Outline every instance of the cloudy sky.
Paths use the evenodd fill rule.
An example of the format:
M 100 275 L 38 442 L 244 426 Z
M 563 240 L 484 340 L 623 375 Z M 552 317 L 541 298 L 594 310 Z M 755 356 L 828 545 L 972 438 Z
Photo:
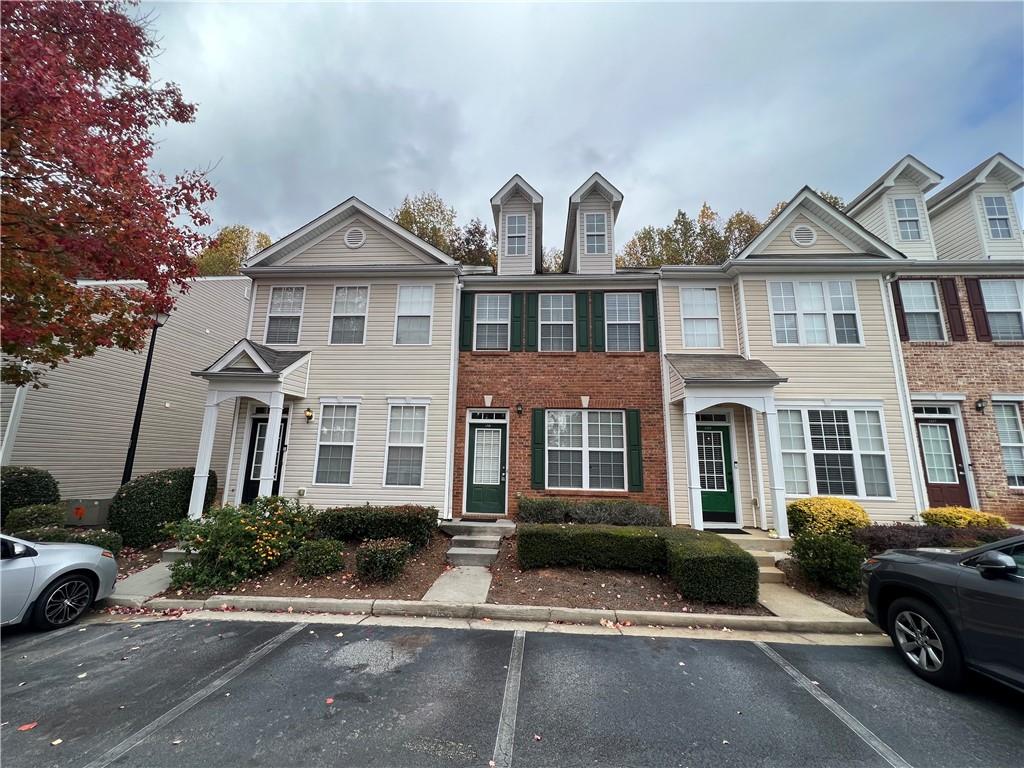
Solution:
M 456 207 L 463 222 L 476 215 L 490 222 L 489 197 L 518 171 L 544 196 L 546 245 L 561 245 L 569 193 L 597 169 L 625 193 L 618 228 L 621 243 L 641 225 L 667 223 L 679 207 L 694 213 L 705 198 L 721 213 L 743 208 L 761 216 L 806 183 L 851 198 L 904 153 L 913 153 L 951 180 L 996 150 L 1024 162 L 1024 3 L 980 3 L 515 5 L 163 3 L 146 6 L 163 49 L 153 75 L 176 82 L 200 106 L 196 123 L 163 130 L 155 165 L 164 171 L 210 166 L 219 195 L 210 208 L 217 226 L 243 222 L 279 238 L 353 194 L 386 213 L 407 194 L 433 188 Z

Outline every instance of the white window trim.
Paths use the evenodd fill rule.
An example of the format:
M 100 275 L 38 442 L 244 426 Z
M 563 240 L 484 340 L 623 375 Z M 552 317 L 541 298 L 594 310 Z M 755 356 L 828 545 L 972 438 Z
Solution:
M 1016 290 L 1019 308 L 1017 312 L 1021 317 L 1022 328 L 1024 325 L 1024 279 L 1018 278 L 991 278 L 980 280 L 979 290 L 981 291 L 985 314 L 991 330 L 991 320 L 989 316 L 991 312 L 1004 313 L 1002 312 L 1011 313 L 1013 310 L 990 310 L 985 300 L 984 289 L 984 283 L 1001 282 L 1011 282 Z M 995 339 L 993 335 L 993 341 L 998 342 L 1008 342 L 1012 343 L 1022 341 L 1018 339 Z
M 388 416 L 385 435 L 386 448 L 381 483 L 383 488 L 423 488 L 425 484 L 427 457 L 426 445 L 428 440 L 429 412 L 429 398 L 388 398 Z M 408 485 L 390 484 L 386 482 L 391 447 L 422 447 L 422 453 L 420 477 L 420 483 L 416 485 Z M 390 443 L 390 430 L 392 419 L 393 407 L 411 406 L 424 408 L 424 427 L 422 444 L 410 443 Z
M 795 410 L 800 412 L 804 443 L 804 450 L 782 448 L 784 454 L 804 454 L 807 474 L 808 494 L 797 494 L 786 491 L 786 498 L 806 498 L 819 495 L 814 468 L 813 456 L 815 452 L 812 447 L 808 415 L 808 410 L 846 411 L 849 422 L 854 460 L 854 469 L 858 491 L 856 495 L 839 497 L 863 502 L 893 501 L 897 500 L 893 475 L 892 458 L 888 437 L 887 424 L 883 408 L 875 405 L 824 403 L 807 404 L 777 401 L 777 411 Z M 865 489 L 861 457 L 864 453 L 871 455 L 884 455 L 890 496 L 864 496 Z M 855 411 L 869 411 L 878 413 L 883 442 L 883 453 L 876 451 L 860 451 Z M 846 451 L 817 451 L 821 453 L 850 453 Z
M 538 297 L 538 325 L 537 348 L 539 352 L 559 354 L 565 354 L 571 352 L 575 352 L 577 348 L 576 309 L 576 301 L 575 294 L 571 293 L 541 293 Z M 542 330 L 544 325 L 565 325 L 566 323 L 562 321 L 544 321 L 542 318 L 542 301 L 544 296 L 566 296 L 570 297 L 571 310 L 572 346 L 570 350 L 545 350 L 542 348 L 543 342 L 543 335 Z
M 328 336 L 327 341 L 329 346 L 365 346 L 366 342 L 369 309 L 372 289 L 370 285 L 336 284 L 333 289 L 331 300 L 331 311 L 330 322 L 328 326 Z M 350 313 L 336 314 L 334 310 L 337 293 L 340 288 L 365 288 L 367 293 L 366 304 L 366 311 L 362 314 L 354 314 Z M 362 341 L 358 342 L 335 342 L 332 340 L 333 332 L 334 319 L 340 317 L 364 317 Z
M 608 246 L 608 231 L 607 222 L 608 214 L 604 211 L 583 211 L 583 251 L 586 256 L 595 256 L 606 255 L 609 253 Z M 590 232 L 587 227 L 587 216 L 602 216 L 602 226 L 600 232 Z M 600 251 L 589 251 L 588 235 L 598 236 L 599 234 L 603 239 L 604 249 Z
M 319 419 L 317 423 L 317 436 L 311 485 L 319 487 L 351 487 L 354 483 L 358 437 L 360 404 L 361 402 L 361 398 L 320 398 L 320 404 Z M 318 471 L 320 447 L 324 445 L 339 445 L 344 446 L 350 444 L 332 442 L 324 443 L 321 439 L 320 426 L 323 422 L 323 414 L 326 406 L 352 406 L 356 409 L 352 443 L 352 453 L 350 467 L 350 477 L 348 483 L 335 483 L 317 482 L 316 478 Z
M 305 301 L 307 286 L 298 284 L 290 285 L 275 285 L 269 286 L 270 290 L 268 298 L 267 310 L 264 323 L 264 332 L 263 343 L 271 345 L 275 347 L 280 346 L 298 346 L 301 340 Z M 302 304 L 299 311 L 299 326 L 295 343 L 268 342 L 267 337 L 269 329 L 269 320 L 271 316 L 290 317 L 294 317 L 294 314 L 283 314 L 279 313 L 275 314 L 271 312 L 273 293 L 275 289 L 285 289 L 289 288 L 302 288 Z
M 423 315 L 400 315 L 400 297 L 402 288 L 406 286 L 413 287 L 424 287 L 423 283 L 399 283 L 396 289 L 395 300 L 395 314 L 393 340 L 393 346 L 400 347 L 429 347 L 432 343 L 433 317 L 436 299 L 436 291 L 434 283 L 424 286 L 430 288 L 431 294 L 431 305 L 428 327 L 428 340 L 424 343 L 419 343 L 415 344 L 405 343 L 400 344 L 397 340 L 399 318 L 404 316 L 411 317 L 420 317 Z
M 912 314 L 932 314 L 937 313 L 939 317 L 939 325 L 942 335 L 942 339 L 912 339 L 909 321 L 907 326 L 908 341 L 913 343 L 924 342 L 944 342 L 949 341 L 949 334 L 947 328 L 943 298 L 940 293 L 939 285 L 936 280 L 931 279 L 927 280 L 901 280 L 898 284 L 904 309 L 904 316 L 908 318 Z M 935 312 L 910 311 L 906 310 L 906 302 L 902 294 L 903 285 L 911 282 L 916 283 L 926 283 L 931 285 L 937 308 Z
M 511 335 L 512 311 L 511 293 L 499 293 L 491 292 L 489 293 L 478 293 L 474 299 L 473 316 L 473 342 L 472 347 L 473 351 L 493 352 L 510 351 Z M 507 296 L 509 299 L 509 314 L 508 319 L 505 324 L 508 326 L 508 331 L 506 345 L 503 349 L 479 349 L 477 345 L 477 334 L 479 303 L 478 299 L 482 296 Z M 497 323 L 486 323 L 489 324 L 499 324 Z
M 917 198 L 913 197 L 896 197 L 892 199 L 897 224 L 896 231 L 899 240 L 905 242 L 920 242 L 924 240 L 924 233 L 921 220 L 920 209 Z M 904 221 L 913 221 L 917 223 L 918 234 L 918 238 L 904 238 L 899 225 Z M 910 216 L 901 215 L 897 202 L 902 200 L 908 200 L 913 201 L 917 215 L 912 217 Z
M 544 427 L 545 441 L 544 457 L 545 469 L 545 490 L 558 491 L 562 490 L 620 494 L 629 490 L 628 439 L 628 427 L 626 419 L 626 411 L 621 409 L 588 409 L 559 408 L 546 410 Z M 591 488 L 589 473 L 589 454 L 591 450 L 605 453 L 621 452 L 623 459 L 623 471 L 624 485 L 621 489 L 615 488 Z M 589 424 L 588 413 L 613 412 L 622 414 L 623 440 L 623 449 L 605 448 L 590 449 L 589 444 Z M 582 451 L 582 468 L 583 486 L 576 488 L 565 486 L 552 487 L 549 482 L 549 472 L 550 468 L 549 453 L 552 450 Z M 565 412 L 580 413 L 582 418 L 582 436 L 580 448 L 570 448 L 550 447 L 548 440 L 548 415 L 556 412 Z
M 993 405 L 1000 405 L 1013 406 L 1016 414 L 1018 428 L 1024 436 L 1024 405 L 1020 400 L 1016 400 L 1006 397 L 998 400 L 993 396 Z M 997 438 L 1000 448 L 1000 458 L 1003 465 L 1003 475 L 1008 488 L 1015 489 L 1024 489 L 1024 485 L 1014 485 L 1010 483 L 1008 471 L 1002 449 L 1007 446 L 1013 447 L 1020 446 L 1024 449 L 1024 443 L 1003 443 L 997 431 Z
M 987 238 L 992 241 L 1001 242 L 1014 239 L 1014 230 L 1012 220 L 1012 211 L 1009 200 L 1006 195 L 994 194 L 986 194 L 982 192 L 980 195 L 981 211 L 984 218 L 987 229 Z M 993 216 L 989 214 L 988 209 L 985 202 L 985 198 L 1001 199 L 1008 215 L 1004 217 L 999 215 Z M 1009 234 L 1005 237 L 995 235 L 992 228 L 992 221 L 995 219 L 1005 219 L 1007 224 L 1007 229 Z
M 529 214 L 525 213 L 507 213 L 504 218 L 505 228 L 505 255 L 512 257 L 527 257 L 529 254 L 529 244 L 528 237 L 530 222 Z M 513 217 L 521 217 L 525 220 L 524 233 L 521 235 L 511 235 L 509 229 L 509 219 Z M 512 253 L 509 248 L 510 242 L 512 237 L 518 238 L 522 237 L 523 249 L 523 253 Z
M 721 319 L 722 309 L 722 296 L 718 286 L 681 285 L 678 291 L 679 295 L 682 339 L 682 347 L 692 349 L 724 349 L 723 329 Z M 717 323 L 719 344 L 714 346 L 687 346 L 685 328 L 687 319 L 703 320 L 714 319 Z M 718 313 L 714 316 L 707 316 L 699 315 L 687 316 L 684 296 L 687 288 L 702 290 L 715 290 Z
M 605 352 L 615 354 L 633 354 L 642 353 L 645 349 L 644 326 L 643 293 L 637 291 L 609 291 L 604 293 L 604 326 Z M 608 329 L 610 324 L 608 310 L 607 306 L 608 296 L 613 294 L 618 295 L 635 295 L 638 297 L 640 317 L 638 322 L 640 330 L 640 341 L 638 350 L 608 350 L 608 343 L 609 338 Z M 623 322 L 617 321 L 613 324 L 620 325 L 625 325 L 632 324 L 632 321 L 628 322 Z
M 772 343 L 774 347 L 827 347 L 850 348 L 865 347 L 861 310 L 859 304 L 858 286 L 856 278 L 838 278 L 817 278 L 793 280 L 771 280 L 766 282 L 767 296 L 770 320 Z M 822 283 L 825 300 L 826 328 L 829 341 L 825 343 L 806 343 L 803 317 L 805 313 L 800 307 L 798 286 L 802 283 Z M 834 319 L 834 314 L 849 314 L 849 312 L 833 310 L 828 286 L 829 282 L 850 282 L 853 288 L 854 310 L 859 342 L 855 344 L 840 344 L 836 342 Z M 798 343 L 778 342 L 776 335 L 775 312 L 772 301 L 772 284 L 791 283 L 794 287 L 794 297 L 797 302 L 795 312 L 778 312 L 778 314 L 796 314 L 797 318 Z M 823 314 L 820 312 L 806 312 L 806 314 Z

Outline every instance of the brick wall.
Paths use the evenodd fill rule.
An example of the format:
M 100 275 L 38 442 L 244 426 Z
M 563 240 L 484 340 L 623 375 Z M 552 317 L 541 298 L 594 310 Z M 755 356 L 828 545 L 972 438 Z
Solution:
M 518 507 L 517 496 L 555 496 L 575 498 L 630 498 L 668 510 L 660 357 L 657 353 L 618 353 L 460 352 L 454 460 L 453 510 L 456 516 L 462 515 L 466 441 L 466 418 L 468 410 L 485 407 L 485 395 L 492 395 L 491 408 L 505 408 L 509 410 L 508 493 L 509 514 L 515 515 Z M 583 395 L 590 397 L 589 408 L 640 409 L 644 490 L 640 492 L 590 492 L 534 490 L 531 486 L 531 411 L 536 408 L 580 408 Z M 516 404 L 523 404 L 523 415 L 516 415 Z
M 977 342 L 963 277 L 956 277 L 956 284 L 968 340 L 960 342 L 902 342 L 902 349 L 911 394 L 926 392 L 960 393 L 966 396 L 962 406 L 965 433 L 980 504 L 982 510 L 1003 515 L 1014 522 L 1024 524 L 1024 490 L 1010 488 L 1007 483 L 992 407 L 991 393 L 1024 393 L 1024 344 L 1017 342 Z M 980 399 L 985 400 L 986 407 L 983 413 L 976 411 L 974 403 Z

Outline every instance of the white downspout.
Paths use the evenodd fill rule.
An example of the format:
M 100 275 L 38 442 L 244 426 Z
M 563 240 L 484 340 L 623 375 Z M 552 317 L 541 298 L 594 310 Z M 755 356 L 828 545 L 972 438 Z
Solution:
M 3 443 L 0 447 L 0 466 L 6 466 L 10 464 L 13 449 L 28 388 L 20 385 L 15 391 L 3 438 Z

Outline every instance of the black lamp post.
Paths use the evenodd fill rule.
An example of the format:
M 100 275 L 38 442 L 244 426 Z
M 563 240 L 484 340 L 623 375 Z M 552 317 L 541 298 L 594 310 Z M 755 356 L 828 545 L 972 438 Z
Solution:
M 136 410 L 125 464 L 122 477 L 122 485 L 130 481 L 132 476 L 134 460 L 137 446 L 145 400 L 151 368 L 157 330 L 165 324 L 169 317 L 166 313 L 158 312 L 153 315 L 152 322 L 152 332 L 149 346 Z

